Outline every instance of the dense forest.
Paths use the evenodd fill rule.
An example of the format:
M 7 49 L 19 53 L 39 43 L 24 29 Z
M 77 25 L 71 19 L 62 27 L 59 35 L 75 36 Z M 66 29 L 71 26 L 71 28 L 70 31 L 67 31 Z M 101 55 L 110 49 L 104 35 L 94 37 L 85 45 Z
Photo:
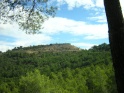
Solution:
M 115 81 L 111 55 L 110 53 L 110 49 L 109 45 L 104 43 L 100 45 L 91 47 L 89 50 L 80 49 L 67 43 L 65 44 L 59 44 L 41 45 L 37 46 L 23 47 L 21 46 L 8 51 L 4 53 L 0 52 L 0 72 L 1 70 L 0 77 L 0 93 L 117 93 L 117 91 Z

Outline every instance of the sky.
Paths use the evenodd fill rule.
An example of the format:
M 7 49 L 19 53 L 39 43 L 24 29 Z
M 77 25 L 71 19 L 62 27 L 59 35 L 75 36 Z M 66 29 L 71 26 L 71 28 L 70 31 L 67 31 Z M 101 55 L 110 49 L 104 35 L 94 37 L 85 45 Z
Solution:
M 98 45 L 104 43 L 109 43 L 108 36 L 108 29 L 104 7 L 103 0 L 50 0 L 51 5 L 53 2 L 58 8 L 58 9 L 54 18 L 49 18 L 43 25 L 44 29 L 41 29 L 42 34 L 36 34 L 32 35 L 30 34 L 26 34 L 25 31 L 20 30 L 18 25 L 14 23 L 12 24 L 6 23 L 8 24 L 0 24 L 0 51 L 5 52 L 5 51 L 13 49 L 15 47 L 23 46 L 24 47 L 36 45 L 42 45 L 58 43 L 71 43 L 71 44 L 83 49 L 88 49 L 95 45 Z M 120 0 L 121 5 L 123 13 L 124 15 L 124 0 Z

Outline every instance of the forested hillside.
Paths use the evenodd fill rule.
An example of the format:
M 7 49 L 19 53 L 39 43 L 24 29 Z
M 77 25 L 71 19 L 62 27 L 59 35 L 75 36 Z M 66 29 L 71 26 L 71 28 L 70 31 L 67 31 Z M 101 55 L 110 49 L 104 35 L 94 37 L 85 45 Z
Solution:
M 45 46 L 41 45 L 32 47 L 28 47 L 24 48 L 23 47 L 15 48 L 4 53 L 0 53 L 0 72 L 1 70 L 0 77 L 0 93 L 117 93 L 114 75 L 112 65 L 112 61 L 110 53 L 110 49 L 108 44 L 103 43 L 103 44 L 97 46 L 93 46 L 91 49 L 87 50 L 80 49 L 76 47 L 69 44 L 53 44 Z

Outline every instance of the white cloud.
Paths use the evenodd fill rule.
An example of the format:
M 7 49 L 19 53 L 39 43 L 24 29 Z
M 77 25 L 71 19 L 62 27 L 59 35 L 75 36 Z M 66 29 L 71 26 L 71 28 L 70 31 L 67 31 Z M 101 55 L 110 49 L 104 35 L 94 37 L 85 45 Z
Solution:
M 13 25 L 9 24 L 1 24 L 0 27 L 1 31 L 0 29 L 0 35 L 8 37 L 9 35 L 10 40 L 4 41 L 5 40 L 0 40 L 0 46 L 1 44 L 0 49 L 0 50 L 4 51 L 10 49 L 11 49 L 18 46 L 27 46 L 32 45 L 45 44 L 51 41 L 52 39 L 51 37 L 45 34 L 37 34 L 33 35 L 27 34 L 23 31 L 19 30 L 19 29 L 18 25 L 14 24 Z M 12 37 L 13 39 L 14 37 L 14 41 L 10 43 Z
M 40 30 L 42 31 L 42 34 L 32 35 L 25 34 L 25 32 L 20 30 L 18 30 L 18 25 L 14 24 L 13 25 L 7 24 L 0 25 L 0 35 L 9 36 L 16 39 L 12 43 L 5 41 L 1 41 L 0 39 L 0 50 L 4 51 L 8 49 L 12 49 L 13 47 L 20 46 L 25 46 L 41 44 L 49 43 L 53 39 L 52 35 L 62 32 L 71 34 L 77 36 L 82 36 L 82 38 L 87 39 L 99 39 L 108 38 L 108 28 L 106 23 L 100 24 L 89 24 L 85 22 L 81 21 L 77 21 L 65 18 L 58 17 L 52 18 L 51 18 L 43 24 L 44 28 L 44 29 Z M 68 9 L 72 9 L 76 7 L 83 7 L 86 9 L 90 9 L 95 11 L 94 15 L 88 19 L 98 22 L 106 22 L 105 14 L 104 11 L 104 7 L 103 0 L 55 0 L 57 1 L 59 5 L 67 4 L 68 5 Z M 89 48 L 95 44 L 79 43 L 72 43 L 75 45 L 81 47 L 81 46 L 84 47 Z M 121 5 L 122 7 L 123 13 L 124 15 L 124 0 L 120 0 Z M 103 13 L 101 16 L 100 13 Z
M 43 33 L 49 34 L 53 34 L 61 32 L 71 33 L 70 34 L 78 36 L 79 35 L 81 35 L 85 37 L 85 39 L 98 39 L 107 38 L 108 36 L 107 24 L 88 24 L 84 22 L 80 21 L 71 20 L 66 18 L 54 17 L 56 18 L 52 18 L 45 22 L 44 26 L 44 30 Z
M 7 50 L 9 50 L 13 48 L 9 42 L 0 41 L 0 51 L 5 52 Z
M 85 8 L 86 9 L 90 9 L 95 7 L 100 8 L 104 8 L 104 5 L 103 0 L 54 0 L 52 1 L 57 1 L 57 4 L 60 6 L 66 4 L 68 5 L 68 9 L 72 9 L 76 7 L 81 7 L 81 6 Z M 124 8 L 124 0 L 120 0 L 121 6 L 123 6 Z
M 92 21 L 94 21 L 100 23 L 106 23 L 107 22 L 105 14 L 98 16 L 97 15 L 92 17 L 87 18 Z
M 94 0 L 95 5 L 96 6 L 92 8 L 88 8 L 94 11 L 92 15 L 93 16 L 88 17 L 89 20 L 100 23 L 103 23 L 107 22 L 106 17 L 105 11 L 104 7 L 103 0 Z M 122 6 L 122 12 L 124 16 L 124 0 L 120 0 L 121 8 Z
M 123 16 L 124 14 L 124 0 L 120 0 L 121 8 L 122 6 Z
M 1 45 L 0 47 L 0 51 L 5 52 L 8 50 L 12 50 L 10 49 L 14 48 L 6 45 Z
M 47 21 L 45 22 L 43 26 L 44 26 L 44 29 L 42 29 L 42 34 L 38 34 L 34 35 L 25 34 L 25 32 L 20 30 L 18 30 L 18 25 L 14 24 L 13 25 L 9 24 L 6 24 L 0 25 L 1 30 L 0 35 L 7 36 L 14 38 L 14 41 L 10 43 L 9 41 L 7 42 L 0 42 L 1 46 L 0 47 L 1 50 L 5 51 L 5 49 L 9 49 L 13 47 L 20 46 L 39 45 L 37 44 L 46 44 L 50 43 L 50 40 L 51 42 L 53 38 L 52 35 L 62 32 L 71 34 L 75 36 L 82 36 L 82 38 L 87 39 L 98 39 L 107 38 L 108 36 L 107 29 L 107 25 L 105 24 L 94 25 L 85 23 L 86 22 L 72 20 L 70 19 L 58 17 L 54 17 L 56 18 L 51 18 Z M 3 48 L 4 46 L 4 50 Z
M 103 0 L 94 0 L 95 2 L 95 7 L 103 8 L 104 7 Z
M 93 0 L 57 0 L 59 6 L 65 4 L 69 5 L 68 6 L 69 11 L 70 10 L 74 8 L 74 7 L 78 7 L 83 6 L 86 8 L 93 7 L 95 6 L 93 2 L 91 1 Z
M 69 10 L 73 10 L 71 9 L 81 7 L 85 9 L 91 10 L 99 14 L 102 14 L 102 12 L 104 16 L 105 15 L 104 10 L 104 4 L 103 0 L 56 0 L 58 5 L 58 7 L 62 5 L 66 5 L 65 4 L 67 5 Z M 120 0 L 120 3 L 122 8 L 123 16 L 124 14 L 124 0 Z M 104 19 L 100 21 L 100 22 L 104 21 Z M 96 17 L 99 16 L 101 15 L 96 15 Z
M 71 44 L 80 48 L 87 49 L 88 49 L 95 45 L 97 45 L 97 44 L 85 43 L 73 43 Z

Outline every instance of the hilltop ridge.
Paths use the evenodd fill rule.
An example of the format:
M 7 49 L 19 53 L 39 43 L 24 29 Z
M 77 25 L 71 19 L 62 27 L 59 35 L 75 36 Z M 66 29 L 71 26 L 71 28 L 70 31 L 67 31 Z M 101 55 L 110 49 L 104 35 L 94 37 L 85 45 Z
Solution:
M 19 46 L 21 47 L 16 47 L 13 49 L 11 50 L 14 51 L 25 51 L 29 53 L 42 52 L 57 52 L 70 51 L 80 51 L 81 49 L 75 46 L 70 44 L 71 43 L 56 43 L 56 44 L 42 45 L 33 46 L 25 47 Z

